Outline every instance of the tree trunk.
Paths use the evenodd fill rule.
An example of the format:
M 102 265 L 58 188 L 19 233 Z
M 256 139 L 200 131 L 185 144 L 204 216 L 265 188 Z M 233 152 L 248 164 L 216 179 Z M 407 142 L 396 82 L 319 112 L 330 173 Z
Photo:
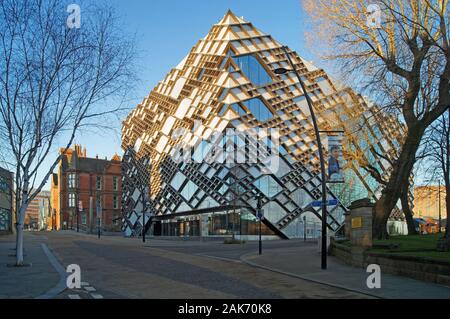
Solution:
M 387 222 L 393 210 L 397 204 L 401 196 L 403 189 L 409 187 L 410 178 L 416 159 L 416 154 L 418 150 L 425 130 L 423 125 L 419 122 L 416 126 L 409 128 L 409 130 L 405 142 L 402 147 L 400 155 L 394 165 L 388 182 L 382 192 L 382 194 L 374 206 L 373 229 L 373 239 L 388 239 Z
M 23 266 L 24 262 L 23 251 L 23 224 L 19 223 L 17 225 L 17 233 L 16 252 L 16 266 L 19 266 L 17 267 Z
M 16 266 L 24 266 L 23 246 L 24 248 L 23 237 L 23 233 L 24 223 L 26 212 L 28 205 L 27 200 L 28 202 L 28 183 L 29 182 L 25 181 L 23 190 L 21 196 L 21 202 L 19 212 L 17 218 L 18 218 L 17 225 L 16 251 Z
M 409 202 L 409 197 L 408 190 L 409 192 L 409 187 L 404 190 L 401 196 L 401 201 L 403 213 L 404 213 L 407 224 L 408 230 L 408 235 L 417 235 L 416 227 L 415 227 L 413 215 L 414 215 L 410 207 Z

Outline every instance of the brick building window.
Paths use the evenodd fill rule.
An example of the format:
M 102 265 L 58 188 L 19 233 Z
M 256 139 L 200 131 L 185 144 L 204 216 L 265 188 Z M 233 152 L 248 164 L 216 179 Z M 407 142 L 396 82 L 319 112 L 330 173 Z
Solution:
M 113 177 L 113 189 L 114 191 L 118 191 L 119 185 L 118 181 L 118 177 Z
M 119 202 L 118 197 L 119 196 L 115 195 L 113 197 L 113 209 L 118 209 L 119 207 Z
M 75 194 L 73 193 L 69 193 L 68 198 L 68 204 L 70 208 L 74 208 L 76 207 L 76 203 Z
M 76 175 L 75 173 L 71 173 L 69 174 L 68 175 L 68 187 L 71 188 L 76 188 Z
M 97 176 L 96 179 L 96 189 L 98 190 L 102 190 L 102 178 L 101 176 Z

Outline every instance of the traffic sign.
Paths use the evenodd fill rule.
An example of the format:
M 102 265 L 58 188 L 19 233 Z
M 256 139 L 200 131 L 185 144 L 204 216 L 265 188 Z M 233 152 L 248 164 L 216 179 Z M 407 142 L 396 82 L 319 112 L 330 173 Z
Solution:
M 326 206 L 337 206 L 338 204 L 339 203 L 337 199 L 332 199 L 334 200 L 329 200 L 326 202 Z M 314 207 L 322 207 L 322 203 L 324 203 L 321 201 L 315 201 L 311 203 L 311 206 Z
M 262 209 L 258 209 L 257 212 L 257 218 L 260 220 L 264 219 L 264 210 Z

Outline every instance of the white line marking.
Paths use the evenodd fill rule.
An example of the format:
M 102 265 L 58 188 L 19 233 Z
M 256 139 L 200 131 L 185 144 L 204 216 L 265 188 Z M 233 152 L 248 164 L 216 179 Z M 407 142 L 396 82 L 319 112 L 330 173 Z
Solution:
M 89 286 L 89 283 L 87 282 L 81 282 L 81 286 Z
M 89 292 L 93 292 L 97 290 L 93 287 L 87 286 L 83 288 L 85 289 L 85 290 Z
M 82 298 L 78 295 L 68 295 L 69 299 L 80 299 Z
M 95 299 L 103 299 L 103 296 L 99 294 L 91 294 L 91 296 Z

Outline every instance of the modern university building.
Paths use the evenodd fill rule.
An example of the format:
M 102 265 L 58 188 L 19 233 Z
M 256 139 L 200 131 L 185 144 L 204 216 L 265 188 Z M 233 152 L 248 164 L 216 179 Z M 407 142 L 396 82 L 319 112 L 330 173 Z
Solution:
M 148 97 L 131 112 L 122 125 L 122 146 L 125 152 L 123 160 L 123 230 L 126 236 L 140 236 L 143 225 L 143 208 L 146 207 L 145 228 L 147 233 L 157 236 L 210 236 L 241 235 L 247 238 L 258 235 L 257 205 L 259 201 L 264 211 L 262 231 L 266 238 L 295 238 L 304 236 L 315 237 L 320 235 L 321 209 L 310 204 L 321 199 L 321 183 L 318 152 L 311 117 L 306 100 L 296 75 L 292 72 L 281 44 L 246 21 L 229 11 L 191 51 L 153 90 Z M 352 201 L 368 197 L 374 199 L 379 195 L 380 186 L 363 166 L 369 164 L 384 174 L 389 174 L 389 158 L 395 155 L 401 143 L 403 128 L 394 117 L 382 111 L 351 90 L 332 81 L 327 74 L 288 49 L 289 55 L 303 79 L 314 104 L 321 130 L 332 135 L 341 131 L 343 184 L 328 184 L 328 198 L 338 200 L 338 205 L 329 207 L 328 226 L 331 232 L 338 230 L 344 221 L 344 214 Z M 274 72 L 283 67 L 289 71 L 281 76 Z M 325 144 L 336 136 L 328 138 L 324 135 Z

